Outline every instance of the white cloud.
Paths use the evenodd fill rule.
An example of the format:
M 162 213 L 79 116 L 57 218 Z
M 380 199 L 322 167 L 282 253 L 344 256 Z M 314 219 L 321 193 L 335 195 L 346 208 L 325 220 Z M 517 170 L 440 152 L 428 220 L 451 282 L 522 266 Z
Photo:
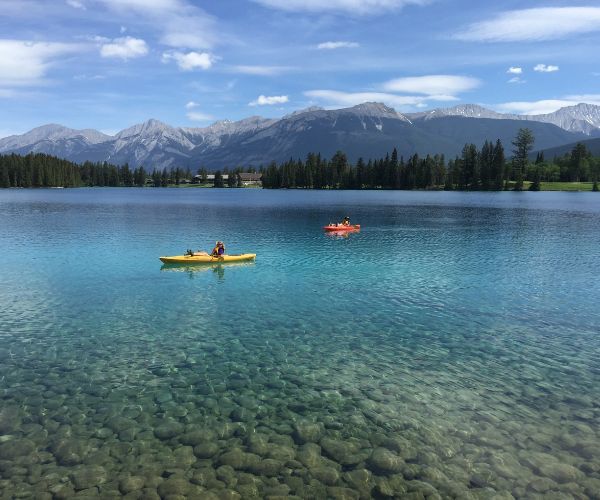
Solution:
M 507 11 L 499 14 L 493 19 L 472 24 L 455 36 L 458 40 L 471 41 L 498 42 L 536 41 L 566 38 L 571 35 L 576 35 L 600 30 L 600 7 L 546 7 Z
M 366 102 L 381 102 L 394 107 L 424 107 L 429 101 L 444 102 L 459 101 L 455 94 L 473 89 L 479 86 L 481 82 L 477 79 L 469 77 L 450 75 L 426 75 L 428 76 L 398 78 L 386 82 L 379 86 L 385 92 L 375 91 L 347 92 L 327 89 L 312 90 L 304 92 L 306 96 L 324 102 L 326 106 L 334 107 L 338 106 L 351 106 Z
M 186 115 L 189 120 L 203 122 L 214 120 L 214 118 L 212 115 L 204 113 L 197 111 L 191 111 L 186 114 Z
M 600 95 L 596 94 L 589 94 L 587 95 L 571 95 L 565 96 L 559 99 L 550 99 L 534 101 L 524 101 L 508 102 L 496 105 L 495 107 L 498 111 L 530 115 L 544 114 L 551 113 L 563 107 L 573 106 L 583 102 L 591 104 L 600 105 Z
M 569 95 L 565 96 L 565 99 L 579 103 L 585 102 L 586 103 L 600 105 L 600 94 L 578 94 L 576 95 Z
M 119 58 L 125 60 L 133 58 L 145 56 L 148 52 L 148 48 L 146 43 L 144 40 L 126 36 L 128 37 L 117 38 L 108 43 L 103 44 L 100 49 L 101 56 L 105 58 Z
M 288 102 L 289 100 L 287 95 L 275 96 L 268 96 L 260 95 L 256 100 L 252 101 L 247 105 L 252 106 L 258 106 L 269 105 L 280 104 Z
M 231 68 L 232 71 L 236 73 L 264 76 L 272 76 L 280 74 L 287 71 L 291 70 L 293 68 L 286 66 L 272 66 L 250 65 L 239 65 Z
M 523 84 L 527 82 L 518 76 L 516 76 L 514 77 L 509 79 L 508 82 L 508 83 L 515 84 Z
M 170 52 L 165 52 L 162 57 L 162 61 L 166 63 L 171 60 L 175 61 L 180 69 L 184 71 L 190 71 L 197 69 L 207 70 L 211 68 L 216 58 L 206 52 L 201 53 L 193 51 L 186 53 L 175 51 Z
M 96 74 L 79 74 L 74 76 L 73 75 L 73 79 L 77 81 L 88 81 L 101 80 L 106 79 L 106 75 Z
M 324 103 L 326 107 L 352 106 L 366 102 L 382 102 L 389 106 L 395 107 L 412 106 L 419 106 L 432 97 L 419 96 L 399 95 L 390 93 L 378 92 L 347 92 L 331 90 L 311 90 L 303 92 L 306 96 Z M 445 96 L 454 101 L 456 98 Z
M 83 50 L 82 46 L 73 44 L 40 42 L 34 42 L 18 40 L 0 40 L 0 87 L 28 86 L 41 84 L 49 68 L 63 55 Z
M 118 9 L 135 9 L 153 11 L 157 10 L 162 11 L 176 8 L 180 6 L 179 0 L 100 0 L 101 2 Z
M 128 29 L 124 26 L 121 26 L 120 29 L 120 33 L 122 34 L 126 32 L 127 30 Z
M 537 64 L 533 69 L 534 71 L 539 72 L 555 72 L 559 70 L 559 66 L 553 65 Z
M 407 5 L 424 5 L 430 3 L 430 0 L 330 0 L 326 1 L 320 0 L 253 0 L 266 7 L 293 12 L 338 12 L 353 15 L 358 15 L 379 14 L 384 11 L 397 10 Z
M 396 92 L 405 92 L 430 95 L 443 96 L 453 96 L 454 94 L 474 89 L 478 87 L 481 82 L 477 79 L 469 77 L 450 75 L 428 75 L 426 76 L 399 78 L 388 81 L 383 84 L 383 89 L 387 91 Z
M 327 41 L 329 42 L 324 42 L 317 45 L 317 49 L 322 50 L 334 50 L 340 48 L 354 48 L 359 47 L 359 44 L 355 42 L 343 41 Z
M 195 108 L 199 106 L 199 104 L 193 101 L 189 101 L 185 106 L 186 109 L 191 109 Z
M 507 71 L 508 74 L 518 74 L 516 75 L 522 74 L 522 68 L 520 67 L 509 67 L 509 69 Z
M 161 33 L 160 42 L 171 47 L 193 49 L 197 50 L 211 48 L 219 39 L 215 28 L 216 23 L 214 18 L 188 0 L 97 0 L 112 10 L 122 14 L 131 14 L 135 15 L 133 22 L 137 21 L 141 18 L 145 23 L 149 23 L 157 28 Z
M 79 0 L 66 0 L 66 3 L 70 6 L 74 8 L 79 9 L 85 10 L 86 8 L 84 4 Z

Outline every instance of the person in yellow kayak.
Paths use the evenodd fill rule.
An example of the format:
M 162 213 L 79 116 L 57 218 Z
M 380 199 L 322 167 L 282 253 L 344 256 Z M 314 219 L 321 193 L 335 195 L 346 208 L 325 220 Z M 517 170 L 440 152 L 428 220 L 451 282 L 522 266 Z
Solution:
M 225 254 L 225 250 L 224 243 L 220 241 L 217 241 L 211 253 L 211 256 L 216 257 L 220 257 Z

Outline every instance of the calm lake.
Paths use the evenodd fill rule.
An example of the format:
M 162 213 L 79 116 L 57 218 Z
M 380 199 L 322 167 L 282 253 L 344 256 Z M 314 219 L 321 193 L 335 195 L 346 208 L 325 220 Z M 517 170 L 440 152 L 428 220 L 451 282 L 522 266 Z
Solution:
M 0 190 L 0 497 L 69 498 L 73 496 L 145 498 L 245 498 L 293 495 L 302 498 L 600 498 L 600 196 L 596 193 L 536 193 L 366 192 L 100 188 L 64 190 Z M 187 248 L 210 250 L 217 239 L 225 241 L 228 253 L 257 252 L 256 263 L 218 266 L 164 267 L 158 256 L 183 254 Z M 363 229 L 346 237 L 324 234 L 322 226 L 347 215 Z

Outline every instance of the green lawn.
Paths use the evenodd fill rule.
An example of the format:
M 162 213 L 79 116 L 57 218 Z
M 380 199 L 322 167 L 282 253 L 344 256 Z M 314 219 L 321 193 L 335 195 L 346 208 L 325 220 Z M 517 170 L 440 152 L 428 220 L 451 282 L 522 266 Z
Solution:
M 541 190 L 544 191 L 592 191 L 593 182 L 541 182 Z

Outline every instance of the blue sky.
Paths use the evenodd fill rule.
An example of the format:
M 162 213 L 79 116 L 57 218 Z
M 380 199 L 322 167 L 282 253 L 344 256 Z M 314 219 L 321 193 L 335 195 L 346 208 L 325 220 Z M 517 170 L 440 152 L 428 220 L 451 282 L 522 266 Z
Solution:
M 111 133 L 153 117 L 175 126 L 201 127 L 222 119 L 236 120 L 253 115 L 276 117 L 313 105 L 336 109 L 368 101 L 381 101 L 404 113 L 473 102 L 502 112 L 541 113 L 579 102 L 600 103 L 600 2 L 498 0 L 494 2 L 452 0 L 0 0 L 0 137 L 23 132 L 45 123 L 58 123 L 74 128 L 94 128 Z

